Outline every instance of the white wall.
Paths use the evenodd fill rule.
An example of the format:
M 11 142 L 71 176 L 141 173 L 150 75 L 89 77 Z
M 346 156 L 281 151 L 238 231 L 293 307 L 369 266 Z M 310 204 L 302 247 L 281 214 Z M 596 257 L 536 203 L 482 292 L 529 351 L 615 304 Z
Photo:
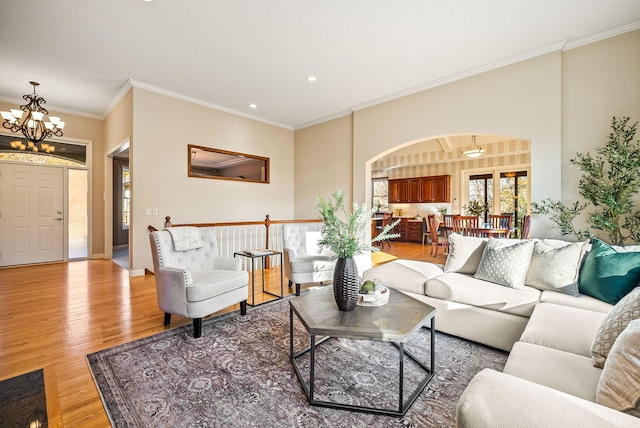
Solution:
M 263 220 L 267 213 L 272 220 L 293 218 L 293 131 L 288 130 L 144 90 L 134 87 L 133 104 L 133 142 L 130 153 L 133 205 L 132 269 L 138 273 L 145 268 L 151 269 L 152 265 L 147 225 L 162 229 L 165 216 L 169 215 L 176 224 Z M 188 144 L 192 144 L 257 155 L 270 158 L 270 184 L 187 177 Z M 158 208 L 158 216 L 145 216 L 145 208 Z
M 570 164 L 570 160 L 579 152 L 595 154 L 595 149 L 607 143 L 610 128 L 611 118 L 626 116 L 631 118 L 630 124 L 640 120 L 640 31 L 635 31 L 564 52 L 562 66 L 563 73 L 562 82 L 562 169 L 562 201 L 569 204 L 582 199 L 579 195 L 578 184 L 581 174 L 578 168 Z M 582 215 L 575 223 L 578 228 L 586 227 L 586 218 Z M 635 137 L 640 138 L 640 131 Z
M 314 210 L 317 196 L 329 196 L 336 190 L 342 190 L 345 194 L 345 204 L 351 204 L 352 196 L 352 188 L 351 183 L 353 179 L 352 168 L 352 116 L 348 115 L 337 119 L 297 131 L 295 135 L 295 219 L 302 219 L 318 218 L 318 214 Z
M 419 140 L 451 134 L 496 134 L 531 140 L 531 189 L 532 201 L 546 197 L 560 199 L 561 167 L 561 55 L 559 51 L 525 61 L 355 112 L 354 117 L 354 198 L 359 201 L 370 200 L 370 163 L 393 148 Z M 545 231 L 533 229 L 538 237 Z
M 353 180 L 347 183 L 346 173 L 340 174 L 345 182 L 336 184 L 343 188 L 352 187 L 355 201 L 370 201 L 370 162 L 383 155 L 415 141 L 452 134 L 497 134 L 531 141 L 531 192 L 533 201 L 549 198 L 570 202 L 579 199 L 577 188 L 580 172 L 568 162 L 578 152 L 590 152 L 607 141 L 612 116 L 630 116 L 633 122 L 640 120 L 640 31 L 635 31 L 590 44 L 548 54 L 355 112 L 353 120 L 353 161 L 351 168 Z M 329 123 L 296 131 L 296 151 L 300 135 L 304 137 L 303 149 L 306 153 L 336 149 L 335 143 L 321 137 Z M 324 169 L 318 169 L 313 156 L 296 156 L 296 170 L 314 170 L 315 184 L 331 179 L 335 168 L 346 169 L 340 155 Z M 531 232 L 536 236 L 555 236 L 557 232 L 546 229 L 551 223 L 536 215 Z M 317 192 L 318 185 L 307 182 L 296 182 L 295 195 Z M 344 153 L 344 139 L 336 153 Z

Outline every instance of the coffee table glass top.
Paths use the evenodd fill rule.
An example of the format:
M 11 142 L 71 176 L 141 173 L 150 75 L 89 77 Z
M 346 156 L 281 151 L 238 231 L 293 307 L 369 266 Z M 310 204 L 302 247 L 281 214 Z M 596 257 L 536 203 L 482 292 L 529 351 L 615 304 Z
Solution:
M 368 339 L 386 341 L 403 342 L 426 323 L 435 313 L 435 308 L 393 289 L 389 288 L 390 295 L 389 301 L 386 305 L 374 307 L 356 306 L 354 310 L 349 312 L 340 311 L 336 305 L 333 293 L 333 286 L 329 285 L 313 291 L 305 295 L 291 299 L 290 304 L 300 320 L 311 335 L 338 337 L 357 339 Z

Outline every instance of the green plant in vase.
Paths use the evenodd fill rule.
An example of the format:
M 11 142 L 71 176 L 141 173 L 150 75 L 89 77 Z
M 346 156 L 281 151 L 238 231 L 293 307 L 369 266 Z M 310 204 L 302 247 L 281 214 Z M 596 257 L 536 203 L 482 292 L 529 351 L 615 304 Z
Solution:
M 478 199 L 473 199 L 468 204 L 463 206 L 463 210 L 465 211 L 467 215 L 474 216 L 483 216 L 489 209 L 489 205 Z
M 365 234 L 366 228 L 370 228 L 371 218 L 376 209 L 367 209 L 365 204 L 360 205 L 355 202 L 350 213 L 345 206 L 343 191 L 336 190 L 329 199 L 319 195 L 315 209 L 319 214 L 323 224 L 321 231 L 322 237 L 318 243 L 320 251 L 326 247 L 332 251 L 337 259 L 333 283 L 335 300 L 340 310 L 349 311 L 355 307 L 359 286 L 357 267 L 353 257 L 369 251 L 380 251 L 373 243 L 380 241 L 400 237 L 398 233 L 392 233 L 394 227 L 398 224 L 400 219 L 386 226 L 373 239 L 365 240 Z

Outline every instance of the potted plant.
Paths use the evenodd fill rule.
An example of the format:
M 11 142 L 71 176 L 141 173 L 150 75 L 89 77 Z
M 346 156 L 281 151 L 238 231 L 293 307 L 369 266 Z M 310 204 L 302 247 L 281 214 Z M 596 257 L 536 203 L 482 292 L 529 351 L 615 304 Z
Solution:
M 479 216 L 477 217 L 483 216 L 486 211 L 490 210 L 488 204 L 483 202 L 478 199 L 475 199 L 470 201 L 467 205 L 463 206 L 463 208 L 468 215 L 473 216 Z
M 380 251 L 371 244 L 379 241 L 399 237 L 399 234 L 391 233 L 400 220 L 394 222 L 384 227 L 378 235 L 369 241 L 364 239 L 365 229 L 371 225 L 371 217 L 376 209 L 368 210 L 365 204 L 359 205 L 354 202 L 352 213 L 348 212 L 344 203 L 344 195 L 342 191 L 336 190 L 329 200 L 319 195 L 315 208 L 323 222 L 321 239 L 318 243 L 320 251 L 325 247 L 330 249 L 338 260 L 334 272 L 333 286 L 335 299 L 339 309 L 343 311 L 350 311 L 355 307 L 359 286 L 357 267 L 353 257 L 368 251 Z

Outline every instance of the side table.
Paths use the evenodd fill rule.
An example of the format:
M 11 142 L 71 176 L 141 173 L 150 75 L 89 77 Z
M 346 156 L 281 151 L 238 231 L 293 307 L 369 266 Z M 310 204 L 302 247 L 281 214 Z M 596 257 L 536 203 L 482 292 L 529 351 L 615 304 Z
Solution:
M 262 293 L 271 295 L 280 300 L 283 296 L 283 252 L 273 250 L 268 253 L 253 254 L 247 251 L 234 252 L 234 257 L 239 256 L 251 260 L 251 302 L 246 302 L 249 306 L 254 307 L 277 299 L 272 299 L 256 304 L 255 301 L 255 259 L 261 259 L 262 268 L 261 273 L 262 289 Z M 272 256 L 279 256 L 280 260 L 280 294 L 275 294 L 265 290 L 265 280 L 266 258 Z

